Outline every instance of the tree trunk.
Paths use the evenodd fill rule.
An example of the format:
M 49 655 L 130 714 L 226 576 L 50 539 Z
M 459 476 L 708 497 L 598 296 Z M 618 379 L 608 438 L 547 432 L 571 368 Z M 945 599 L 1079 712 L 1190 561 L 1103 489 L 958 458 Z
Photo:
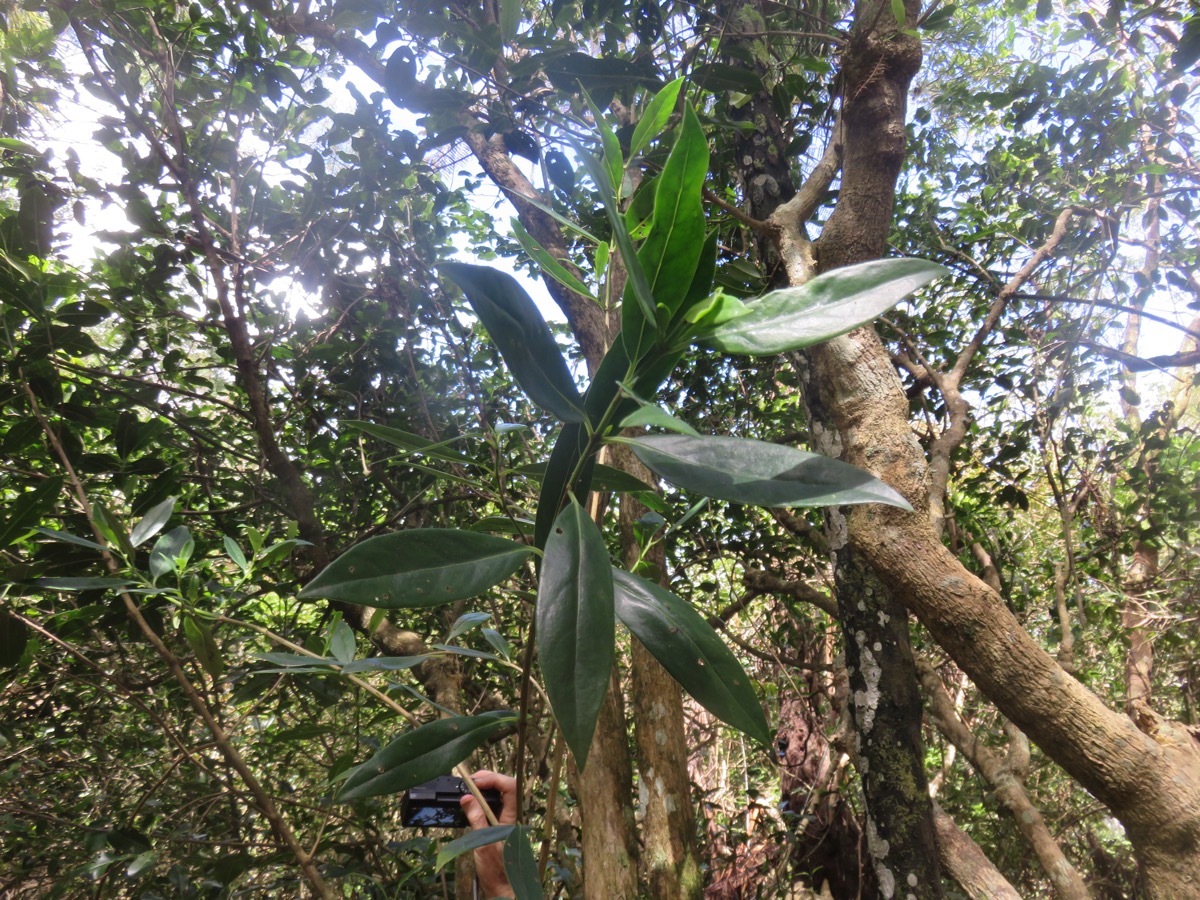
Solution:
M 687 900 L 703 896 L 703 883 L 696 837 L 696 820 L 687 765 L 687 748 L 681 687 L 636 639 L 632 639 L 630 704 L 632 708 L 639 784 L 638 789 L 642 820 L 641 873 L 648 897 L 666 900 Z M 640 556 L 633 525 L 648 510 L 628 494 L 621 498 L 620 531 L 626 566 L 632 568 Z M 610 463 L 647 483 L 653 483 L 653 475 L 626 447 L 614 447 Z M 655 571 L 642 574 L 669 588 L 663 547 L 661 541 L 647 551 L 645 558 Z

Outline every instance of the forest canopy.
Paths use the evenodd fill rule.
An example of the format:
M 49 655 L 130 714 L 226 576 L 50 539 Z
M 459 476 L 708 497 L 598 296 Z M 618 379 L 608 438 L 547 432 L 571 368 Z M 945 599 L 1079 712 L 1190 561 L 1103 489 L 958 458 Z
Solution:
M 0 0 L 0 859 L 3 897 L 473 897 L 473 847 L 498 839 L 516 898 L 1186 897 L 1200 884 L 1199 531 L 1200 173 L 1196 160 L 1200 10 L 1181 2 L 931 1 L 452 0 L 433 6 L 376 0 L 183 4 L 143 0 Z M 402 826 L 400 794 L 432 777 L 487 768 L 517 778 L 519 820 L 474 833 Z

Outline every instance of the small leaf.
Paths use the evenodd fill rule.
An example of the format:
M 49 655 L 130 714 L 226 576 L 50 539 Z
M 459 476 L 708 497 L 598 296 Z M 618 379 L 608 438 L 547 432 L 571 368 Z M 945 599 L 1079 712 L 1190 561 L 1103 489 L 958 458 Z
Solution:
M 428 660 L 429 655 L 419 655 L 417 656 L 389 657 L 376 657 L 354 660 L 342 665 L 341 672 L 347 675 L 363 672 L 386 671 L 394 671 L 412 668 Z
M 699 437 L 699 432 L 689 424 L 671 415 L 660 407 L 635 395 L 634 399 L 638 401 L 639 407 L 620 421 L 618 428 L 624 429 L 642 426 L 658 427 L 679 433 Z
M 556 519 L 546 544 L 541 570 L 536 613 L 537 647 L 548 696 L 555 715 L 580 770 L 584 768 L 600 709 L 609 686 L 614 650 L 613 583 L 606 545 L 597 527 L 573 496 Z
M 149 564 L 153 580 L 156 581 L 165 574 L 176 571 L 177 566 L 184 567 L 190 559 L 194 548 L 194 542 L 186 526 L 178 526 L 158 538 L 150 555 Z
M 475 596 L 512 575 L 532 551 L 528 546 L 494 536 L 450 529 L 413 529 L 368 539 L 347 551 L 312 580 L 298 595 L 302 599 L 322 598 L 340 600 L 388 609 L 429 607 Z
M 454 717 L 436 720 L 399 736 L 364 763 L 350 770 L 336 798 L 340 802 L 397 793 L 446 773 L 486 741 L 496 730 L 516 722 L 516 717 L 506 709 L 469 717 Z
M 447 644 L 463 634 L 478 627 L 491 619 L 491 614 L 483 612 L 470 612 L 462 615 L 454 622 L 446 639 Z
M 158 534 L 169 520 L 175 507 L 176 499 L 171 497 L 151 508 L 146 514 L 133 528 L 130 538 L 132 546 L 137 547 Z
M 339 620 L 334 627 L 329 644 L 329 653 L 343 666 L 350 664 L 354 659 L 356 652 L 356 639 L 352 628 L 344 621 Z
M 530 829 L 525 826 L 514 826 L 504 844 L 502 855 L 506 874 L 513 889 L 516 900 L 541 900 L 544 896 L 538 873 L 538 866 L 530 842 Z
M 132 878 L 137 876 L 146 870 L 154 866 L 157 861 L 157 854 L 153 851 L 145 851 L 136 856 L 128 865 L 125 873 L 127 877 Z
M 435 869 L 440 869 L 448 863 L 464 853 L 505 839 L 516 826 L 510 825 L 497 825 L 471 831 L 464 835 L 441 846 L 438 852 L 435 863 Z
M 129 535 L 114 514 L 101 501 L 95 501 L 92 506 L 93 516 L 95 523 L 111 546 L 118 550 L 127 558 L 132 558 L 134 554 L 134 549 Z
M 905 8 L 904 0 L 891 0 L 891 9 L 897 25 L 903 29 L 906 21 L 907 15 Z
M 516 217 L 511 222 L 511 229 L 528 255 L 536 261 L 544 273 L 569 289 L 588 299 L 596 301 L 589 288 L 570 272 L 532 237 Z
M 647 105 L 633 132 L 630 145 L 630 158 L 635 157 L 666 127 L 676 104 L 684 79 L 681 77 L 665 85 Z
M 621 621 L 693 698 L 721 720 L 766 745 L 770 745 L 771 733 L 749 677 L 724 642 L 698 612 L 677 596 L 655 584 L 619 569 L 614 569 L 616 615 Z
M 945 268 L 929 261 L 917 259 L 888 259 L 868 262 L 828 272 L 800 286 L 781 289 L 747 302 L 748 313 L 716 328 L 706 340 L 707 344 L 725 352 L 759 356 L 776 354 L 813 345 L 866 324 L 927 283 L 948 273 Z
M 248 570 L 248 562 L 243 552 L 237 542 L 231 537 L 226 534 L 223 538 L 223 543 L 227 554 L 234 563 L 245 572 Z
M 502 656 L 506 659 L 511 659 L 512 655 L 512 648 L 510 643 L 496 630 L 489 628 L 482 628 L 481 633 L 490 645 Z
M 658 475 L 673 484 L 714 498 L 767 507 L 845 505 L 877 502 L 912 510 L 908 502 L 895 490 L 866 471 L 838 460 L 780 445 L 737 437 L 667 435 L 611 439 L 630 444 L 638 458 Z
M 460 287 L 496 345 L 517 382 L 534 403 L 565 422 L 583 421 L 582 399 L 559 348 L 534 302 L 511 275 L 486 267 L 454 262 L 440 263 L 440 269 Z

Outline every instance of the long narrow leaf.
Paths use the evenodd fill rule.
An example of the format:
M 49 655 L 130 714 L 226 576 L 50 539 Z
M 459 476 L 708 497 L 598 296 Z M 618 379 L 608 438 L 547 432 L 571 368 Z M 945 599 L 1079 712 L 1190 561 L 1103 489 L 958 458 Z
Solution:
M 538 875 L 538 865 L 533 853 L 530 841 L 531 830 L 525 826 L 515 826 L 505 842 L 502 853 L 506 874 L 513 888 L 516 900 L 543 900 L 544 895 Z
M 724 352 L 758 356 L 772 355 L 813 345 L 852 330 L 873 320 L 911 293 L 934 279 L 947 274 L 946 268 L 929 261 L 909 258 L 872 261 L 828 272 L 800 286 L 781 289 L 746 302 L 749 313 L 719 326 L 706 338 L 706 344 Z
M 583 420 L 582 399 L 559 348 L 534 302 L 511 275 L 486 267 L 454 262 L 440 263 L 440 269 L 460 287 L 499 350 L 515 379 L 532 401 L 564 422 L 579 422 Z
M 912 511 L 912 507 L 898 492 L 866 471 L 837 460 L 793 448 L 755 440 L 721 436 L 654 435 L 645 437 L 616 439 L 630 444 L 638 458 L 658 475 L 673 484 L 714 498 L 767 507 L 820 506 L 883 503 Z
M 536 616 L 538 652 L 549 700 L 563 733 L 581 771 L 584 767 L 600 709 L 609 685 L 614 649 L 613 580 L 605 542 L 597 527 L 574 497 L 557 518 L 546 544 L 540 578 Z
M 616 615 L 683 688 L 705 708 L 726 723 L 764 744 L 770 744 L 771 733 L 748 676 L 723 641 L 699 613 L 677 596 L 655 584 L 619 569 L 613 569 Z
M 322 598 L 340 600 L 387 609 L 430 607 L 477 595 L 513 574 L 532 551 L 528 546 L 495 536 L 451 529 L 413 529 L 369 539 L 350 549 L 320 573 L 298 594 L 301 599 Z
M 499 728 L 515 723 L 515 717 L 510 711 L 500 710 L 469 717 L 453 717 L 434 721 L 399 736 L 364 763 L 350 770 L 335 799 L 342 802 L 374 796 L 397 793 L 446 773 L 482 744 Z

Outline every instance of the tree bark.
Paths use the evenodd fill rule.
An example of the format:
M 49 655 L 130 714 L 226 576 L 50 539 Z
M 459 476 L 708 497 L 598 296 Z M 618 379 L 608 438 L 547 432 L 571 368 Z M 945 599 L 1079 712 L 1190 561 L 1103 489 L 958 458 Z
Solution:
M 933 806 L 941 861 L 946 871 L 972 900 L 1021 900 L 1020 895 L 996 868 L 972 839 L 959 828 L 952 818 L 935 802 Z

